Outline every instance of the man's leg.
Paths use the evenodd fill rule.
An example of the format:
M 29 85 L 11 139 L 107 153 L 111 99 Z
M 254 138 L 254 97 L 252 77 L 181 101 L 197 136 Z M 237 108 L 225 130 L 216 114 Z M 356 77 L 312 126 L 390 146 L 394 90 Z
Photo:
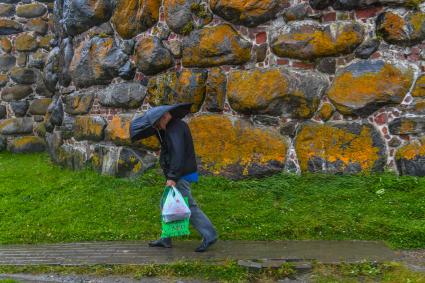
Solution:
M 172 243 L 171 238 L 161 238 L 155 241 L 149 242 L 149 246 L 152 247 L 159 247 L 170 248 L 172 247 Z M 160 199 L 160 212 L 162 212 L 162 203 Z
M 192 196 L 190 189 L 190 183 L 183 179 L 179 179 L 176 185 L 177 189 L 182 193 L 183 197 L 188 197 L 189 206 L 191 213 L 190 222 L 193 226 L 202 236 L 204 241 L 208 243 L 214 242 L 217 238 L 217 234 L 216 230 L 213 225 L 209 219 L 198 206 Z

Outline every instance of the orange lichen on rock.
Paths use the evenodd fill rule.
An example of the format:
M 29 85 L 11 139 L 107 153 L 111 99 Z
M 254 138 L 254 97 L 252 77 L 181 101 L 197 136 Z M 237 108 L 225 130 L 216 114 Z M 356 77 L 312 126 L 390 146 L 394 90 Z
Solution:
M 242 64 L 248 62 L 251 56 L 251 43 L 242 38 L 233 27 L 227 24 L 222 24 L 222 25 L 211 27 L 207 27 L 192 33 L 190 37 L 185 39 L 184 45 L 182 62 L 185 67 L 209 67 L 227 64 Z
M 75 138 L 78 140 L 89 140 L 98 141 L 103 140 L 104 136 L 104 130 L 106 126 L 106 122 L 103 117 L 97 116 L 77 116 L 75 120 Z
M 295 147 L 302 171 L 308 171 L 308 161 L 316 157 L 330 163 L 339 162 L 343 163 L 341 170 L 351 164 L 360 164 L 362 171 L 370 171 L 373 167 L 376 161 L 380 158 L 378 154 L 379 148 L 373 145 L 372 133 L 369 127 L 363 125 L 359 135 L 353 133 L 346 129 L 342 129 L 331 125 L 323 124 L 305 124 L 299 132 L 296 138 Z
M 281 57 L 285 57 L 303 59 L 312 59 L 320 57 L 332 56 L 338 54 L 345 54 L 350 52 L 362 42 L 364 38 L 364 33 L 363 29 L 360 25 L 356 24 L 337 23 L 334 28 L 337 30 L 333 36 L 327 26 L 307 25 L 301 28 L 297 27 L 287 33 L 281 34 L 274 39 L 271 44 L 272 51 L 277 55 Z
M 246 121 L 238 120 L 233 124 L 231 118 L 223 115 L 211 114 L 194 117 L 190 120 L 189 125 L 193 136 L 196 154 L 201 158 L 203 167 L 214 174 L 218 174 L 225 170 L 230 166 L 240 166 L 243 168 L 242 173 L 244 175 L 248 174 L 248 170 L 251 165 L 263 165 L 272 162 L 284 163 L 286 155 L 287 146 L 282 136 L 273 132 L 254 127 Z
M 370 104 L 377 104 L 382 103 L 393 104 L 397 104 L 401 102 L 409 89 L 411 85 L 413 77 L 413 71 L 410 69 L 403 71 L 390 64 L 378 61 L 370 63 L 371 71 L 361 71 L 361 74 L 356 74 L 350 69 L 346 69 L 336 76 L 328 92 L 328 96 L 339 111 L 344 114 L 352 114 L 365 108 Z M 358 63 L 358 67 L 361 64 L 370 64 L 364 61 Z M 374 69 L 379 67 L 379 72 Z
M 146 30 L 154 25 L 158 21 L 159 17 L 159 9 L 161 5 L 161 0 L 122 0 L 117 3 L 112 19 L 112 23 L 114 24 L 117 31 L 123 39 L 129 39 Z
M 105 130 L 105 139 L 108 140 L 112 141 L 118 145 L 122 145 L 131 143 L 130 142 L 130 132 L 129 132 L 131 117 L 130 115 L 123 116 L 121 115 L 115 115 L 109 123 Z
M 229 74 L 227 89 L 227 93 L 229 102 L 233 109 L 242 112 L 249 112 L 253 110 L 261 110 L 267 108 L 276 99 L 282 98 L 288 94 L 289 88 L 288 78 L 277 68 L 272 69 L 256 69 L 252 71 L 234 71 Z
M 415 86 L 412 92 L 412 96 L 415 97 L 424 97 L 425 99 L 425 75 L 421 75 L 416 81 Z
M 319 117 L 324 121 L 326 121 L 331 118 L 332 115 L 334 111 L 334 108 L 332 104 L 327 102 L 325 104 L 324 102 L 320 109 L 318 113 Z
M 424 157 L 425 155 L 425 136 L 420 139 L 415 141 L 413 141 L 399 149 L 396 154 L 396 159 L 404 159 L 411 160 L 416 158 L 417 157 Z
M 405 26 L 406 22 L 405 22 L 404 18 L 397 14 L 392 12 L 386 12 L 383 21 L 379 26 L 379 30 L 383 30 L 381 31 L 385 33 L 385 38 L 389 41 L 397 41 L 405 37 Z

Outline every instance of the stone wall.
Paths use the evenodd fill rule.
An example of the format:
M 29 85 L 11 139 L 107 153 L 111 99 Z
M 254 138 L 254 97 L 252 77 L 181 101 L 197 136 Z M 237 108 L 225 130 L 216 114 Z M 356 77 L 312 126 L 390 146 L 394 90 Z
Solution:
M 129 137 L 129 124 L 133 115 L 156 105 L 188 101 L 193 102 L 192 113 L 185 119 L 191 128 L 200 169 L 205 174 L 219 174 L 231 178 L 269 175 L 280 171 L 338 173 L 378 172 L 388 169 L 404 174 L 425 176 L 425 3 L 420 0 L 208 0 L 97 0 L 87 1 L 57 0 L 0 0 L 0 88 L 0 149 L 18 153 L 47 150 L 54 162 L 73 169 L 89 166 L 102 173 L 122 177 L 137 176 L 154 165 L 158 156 L 158 144 L 154 137 L 131 144 Z

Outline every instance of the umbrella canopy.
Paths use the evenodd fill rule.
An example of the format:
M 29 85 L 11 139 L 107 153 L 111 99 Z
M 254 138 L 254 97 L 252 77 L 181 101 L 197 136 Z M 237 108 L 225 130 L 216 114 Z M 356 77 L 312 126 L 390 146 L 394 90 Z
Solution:
M 130 123 L 130 133 L 131 141 L 133 142 L 137 140 L 149 137 L 155 134 L 155 130 L 153 126 L 156 121 L 161 118 L 162 115 L 169 111 L 173 118 L 181 119 L 190 112 L 190 108 L 193 103 L 179 103 L 172 105 L 163 105 L 154 107 L 146 111 L 144 114 L 135 116 Z

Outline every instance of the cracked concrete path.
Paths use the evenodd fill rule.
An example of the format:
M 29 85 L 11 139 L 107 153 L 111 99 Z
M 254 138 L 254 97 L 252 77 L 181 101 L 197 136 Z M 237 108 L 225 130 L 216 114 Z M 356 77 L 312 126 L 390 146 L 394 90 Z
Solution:
M 194 249 L 199 245 L 199 241 L 175 241 L 172 249 L 150 248 L 145 241 L 126 241 L 66 243 L 55 244 L 19 245 L 0 245 L 0 265 L 81 265 L 104 264 L 150 264 L 154 263 L 165 264 L 183 260 L 207 260 L 220 261 L 226 259 L 276 259 L 299 260 L 316 260 L 323 263 L 358 262 L 363 260 L 374 261 L 393 261 L 401 258 L 398 254 L 379 241 L 311 241 L 219 241 L 205 253 L 195 253 Z

